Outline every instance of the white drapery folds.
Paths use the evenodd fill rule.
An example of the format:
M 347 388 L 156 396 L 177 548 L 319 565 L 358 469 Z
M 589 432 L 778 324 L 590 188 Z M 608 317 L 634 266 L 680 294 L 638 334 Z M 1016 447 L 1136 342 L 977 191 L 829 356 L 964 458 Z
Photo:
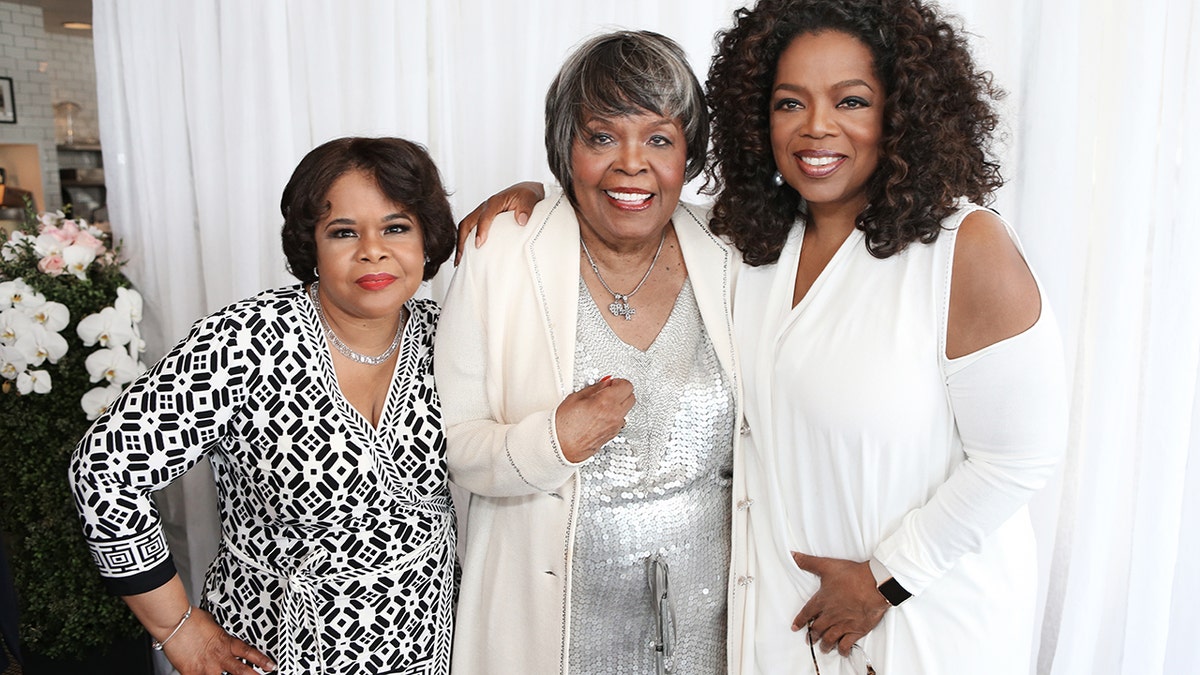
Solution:
M 1200 223 L 1188 198 L 1200 185 L 1200 131 L 1200 11 L 1193 0 L 1017 0 L 952 0 L 940 4 L 963 15 L 981 60 L 1007 90 L 1005 172 L 1011 179 L 997 206 L 1016 225 L 1059 316 L 1073 383 L 1071 437 L 1060 480 L 1037 496 L 1034 512 L 1043 551 L 1044 602 L 1035 671 L 1043 674 L 1188 672 L 1200 659 L 1200 574 L 1200 338 Z M 547 179 L 542 138 L 543 92 L 569 49 L 589 34 L 616 27 L 657 30 L 682 42 L 703 82 L 714 36 L 743 0 L 614 0 L 508 3 L 487 0 L 257 0 L 253 2 L 94 0 L 94 17 L 101 125 L 112 223 L 132 261 L 128 271 L 146 297 L 152 359 L 183 335 L 192 321 L 231 301 L 289 282 L 278 240 L 280 190 L 298 159 L 316 144 L 345 135 L 398 135 L 426 144 L 441 169 L 459 217 L 496 189 L 519 179 Z M 209 474 L 193 474 L 162 501 L 185 580 L 196 590 L 215 543 Z
M 1041 523 L 1049 533 L 1048 591 L 1037 672 L 1051 674 L 1188 672 L 1199 662 L 1200 532 L 1200 222 L 1193 202 L 1200 178 L 1194 159 L 1200 151 L 1200 11 L 1193 0 L 1027 2 L 1026 44 L 1019 87 L 1023 99 L 1017 132 L 1016 201 L 1024 239 L 1044 280 L 1053 291 L 1073 370 L 1071 433 L 1055 520 Z

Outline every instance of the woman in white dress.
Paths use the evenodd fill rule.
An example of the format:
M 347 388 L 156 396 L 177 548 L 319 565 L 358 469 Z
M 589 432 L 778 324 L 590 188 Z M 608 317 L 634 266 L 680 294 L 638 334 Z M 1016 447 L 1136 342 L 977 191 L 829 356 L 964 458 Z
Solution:
M 747 399 L 746 517 L 749 534 L 742 628 L 742 673 L 866 673 L 866 654 L 881 674 L 1018 673 L 1030 669 L 1036 586 L 1035 543 L 1025 504 L 1051 473 L 1065 443 L 1065 400 L 1060 342 L 1048 304 L 1010 229 L 986 204 L 1003 181 L 988 151 L 996 121 L 990 76 L 974 67 L 965 39 L 935 8 L 917 0 L 766 0 L 736 13 L 734 27 L 721 34 L 708 85 L 714 116 L 714 159 L 720 189 L 712 226 L 741 249 L 746 263 L 735 297 L 735 324 Z

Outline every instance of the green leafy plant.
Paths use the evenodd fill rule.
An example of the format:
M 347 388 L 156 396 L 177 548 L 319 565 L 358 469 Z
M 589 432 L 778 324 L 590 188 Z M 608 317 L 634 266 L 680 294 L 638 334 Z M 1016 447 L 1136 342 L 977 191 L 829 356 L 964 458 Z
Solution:
M 121 271 L 122 261 L 102 231 L 60 212 L 38 215 L 28 208 L 25 222 L 0 249 L 0 531 L 8 546 L 20 603 L 22 641 L 30 650 L 50 658 L 77 659 L 112 644 L 117 639 L 138 636 L 142 629 L 122 601 L 106 592 L 84 541 L 66 478 L 71 453 L 94 419 L 142 368 L 136 357 L 142 346 L 137 328 L 142 302 Z M 129 327 L 112 318 L 124 311 Z

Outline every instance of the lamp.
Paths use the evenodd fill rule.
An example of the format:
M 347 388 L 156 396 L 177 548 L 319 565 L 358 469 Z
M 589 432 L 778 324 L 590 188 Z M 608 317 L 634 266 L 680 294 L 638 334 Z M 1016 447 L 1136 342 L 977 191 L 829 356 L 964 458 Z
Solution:
M 73 145 L 75 142 L 75 119 L 81 109 L 80 104 L 70 101 L 63 101 L 54 104 L 56 123 L 63 145 Z

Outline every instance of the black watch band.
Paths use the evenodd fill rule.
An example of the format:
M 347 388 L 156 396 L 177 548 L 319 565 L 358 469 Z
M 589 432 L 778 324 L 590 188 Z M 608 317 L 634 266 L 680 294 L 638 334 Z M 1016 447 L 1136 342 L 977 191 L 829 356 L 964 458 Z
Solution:
M 897 606 L 912 596 L 893 576 L 876 587 L 880 593 L 890 605 Z

